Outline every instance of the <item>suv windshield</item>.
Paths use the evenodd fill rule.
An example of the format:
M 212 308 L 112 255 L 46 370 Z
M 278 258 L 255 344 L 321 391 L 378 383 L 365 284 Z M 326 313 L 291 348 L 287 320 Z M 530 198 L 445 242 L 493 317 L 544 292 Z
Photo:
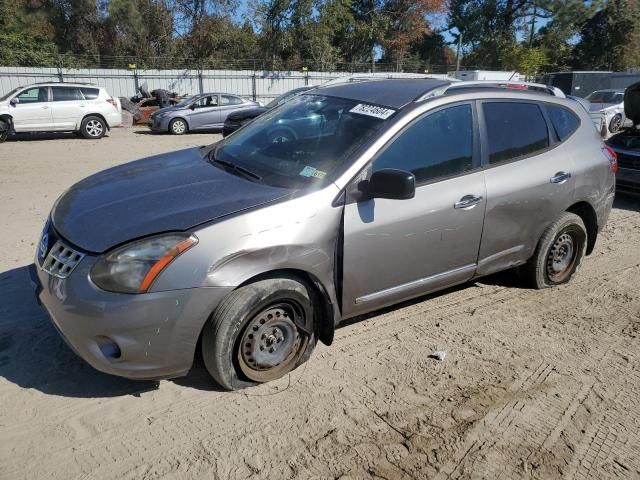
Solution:
M 609 91 L 595 91 L 588 95 L 586 99 L 593 103 L 611 103 L 611 104 L 623 102 L 624 96 L 623 92 Z
M 378 130 L 385 121 L 395 112 L 391 109 L 358 103 L 351 100 L 314 95 L 301 95 L 283 105 L 260 116 L 244 128 L 220 143 L 212 153 L 212 160 L 227 165 L 232 164 L 245 172 L 251 172 L 255 177 L 268 184 L 288 188 L 303 188 L 321 184 L 340 168 L 351 154 Z

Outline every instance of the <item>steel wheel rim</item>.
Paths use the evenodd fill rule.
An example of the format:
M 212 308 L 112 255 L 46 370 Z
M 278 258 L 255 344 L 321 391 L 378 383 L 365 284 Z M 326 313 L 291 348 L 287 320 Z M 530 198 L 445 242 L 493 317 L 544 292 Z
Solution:
M 93 137 L 95 137 L 101 135 L 103 131 L 103 127 L 100 121 L 96 120 L 90 120 L 86 125 L 86 130 L 89 135 Z
M 559 283 L 565 280 L 570 276 L 576 261 L 579 249 L 580 241 L 575 237 L 575 233 L 567 230 L 564 230 L 557 236 L 548 253 L 546 265 L 547 275 L 550 280 L 555 283 Z
M 270 305 L 260 311 L 250 319 L 240 337 L 236 346 L 238 364 L 242 373 L 251 380 L 261 383 L 277 379 L 294 368 L 298 360 L 305 350 L 309 340 L 298 325 L 305 323 L 304 310 L 294 302 L 286 301 Z
M 184 133 L 185 129 L 185 123 L 179 120 L 178 121 L 174 121 L 172 128 L 174 132 L 180 134 L 180 133 Z

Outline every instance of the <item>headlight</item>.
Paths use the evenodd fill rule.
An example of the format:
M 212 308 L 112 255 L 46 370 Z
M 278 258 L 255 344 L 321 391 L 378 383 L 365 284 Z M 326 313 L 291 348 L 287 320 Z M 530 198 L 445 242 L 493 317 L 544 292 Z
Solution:
M 92 267 L 90 276 L 94 283 L 104 290 L 125 293 L 143 293 L 148 290 L 158 275 L 174 260 L 182 253 L 196 244 L 198 240 L 193 234 L 173 233 L 148 238 L 131 243 L 106 254 Z

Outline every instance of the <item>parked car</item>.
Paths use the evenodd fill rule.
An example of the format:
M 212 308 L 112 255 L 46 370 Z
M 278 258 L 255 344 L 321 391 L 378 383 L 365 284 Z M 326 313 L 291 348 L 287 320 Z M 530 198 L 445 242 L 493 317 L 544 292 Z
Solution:
M 235 95 L 220 93 L 206 93 L 193 96 L 173 106 L 157 110 L 149 118 L 148 126 L 154 133 L 169 132 L 173 134 L 180 135 L 191 131 L 202 130 L 221 129 L 228 115 L 235 111 L 259 105 L 259 103 L 247 100 Z
M 503 270 L 519 267 L 533 289 L 569 283 L 585 256 L 591 253 L 613 207 L 616 160 L 600 139 L 587 112 L 577 102 L 532 89 L 513 90 L 492 84 L 463 86 L 440 80 L 376 80 L 321 88 L 297 96 L 214 145 L 159 155 L 106 170 L 71 186 L 56 202 L 39 241 L 32 277 L 39 297 L 61 334 L 79 355 L 100 371 L 132 378 L 163 378 L 184 375 L 190 370 L 196 349 L 201 348 L 205 366 L 213 378 L 226 389 L 239 389 L 281 377 L 307 360 L 318 340 L 330 345 L 337 324 L 355 316 Z M 284 141 L 270 137 L 269 132 L 279 124 L 287 124 L 295 134 Z
M 605 138 L 618 131 L 627 124 L 627 120 L 624 114 L 624 106 L 623 102 L 624 96 L 624 90 L 617 90 L 610 89 L 594 91 L 585 98 L 591 103 L 590 111 L 592 119 L 596 126 L 600 128 Z
M 61 132 L 70 131 L 77 132 L 90 139 L 98 139 L 104 136 L 109 129 L 120 125 L 122 121 L 120 101 L 111 96 L 104 88 L 89 84 L 77 83 L 55 83 L 40 83 L 16 88 L 0 98 L 0 121 L 5 127 L 0 126 L 0 140 L 5 140 L 9 134 L 29 132 Z
M 612 136 L 607 142 L 617 155 L 619 166 L 616 176 L 616 185 L 618 190 L 622 192 L 629 193 L 640 194 L 640 83 L 636 83 L 626 89 L 624 97 L 624 106 L 625 114 L 632 125 L 624 129 L 620 132 Z
M 283 104 L 292 98 L 302 93 L 310 90 L 315 87 L 305 86 L 290 90 L 277 97 L 266 105 L 249 108 L 237 111 L 229 115 L 224 122 L 222 133 L 224 138 L 229 135 L 244 125 L 250 122 L 267 111 Z

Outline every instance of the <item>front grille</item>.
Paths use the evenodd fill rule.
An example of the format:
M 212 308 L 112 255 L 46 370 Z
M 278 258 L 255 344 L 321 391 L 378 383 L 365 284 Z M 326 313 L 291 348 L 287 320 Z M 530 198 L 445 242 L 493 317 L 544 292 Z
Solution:
M 48 273 L 59 278 L 67 278 L 84 256 L 84 254 L 78 252 L 69 247 L 59 240 L 58 240 L 51 249 L 42 264 L 42 269 Z
M 634 156 L 628 155 L 617 151 L 618 164 L 620 168 L 625 168 L 629 169 L 640 170 L 640 155 Z

